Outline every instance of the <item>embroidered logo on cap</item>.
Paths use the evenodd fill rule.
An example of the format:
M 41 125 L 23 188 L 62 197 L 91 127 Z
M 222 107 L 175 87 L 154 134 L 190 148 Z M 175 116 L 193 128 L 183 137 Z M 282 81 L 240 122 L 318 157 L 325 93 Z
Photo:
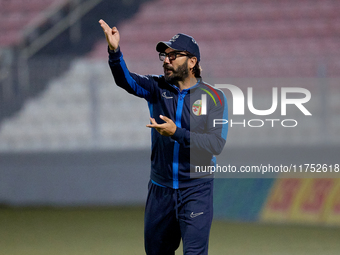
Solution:
M 172 42 L 173 42 L 180 36 L 178 34 L 174 36 L 169 40 Z

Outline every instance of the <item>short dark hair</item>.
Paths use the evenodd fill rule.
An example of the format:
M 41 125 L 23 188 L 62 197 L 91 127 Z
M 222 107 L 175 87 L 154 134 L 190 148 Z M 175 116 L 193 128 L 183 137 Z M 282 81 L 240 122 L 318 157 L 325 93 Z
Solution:
M 191 70 L 193 73 L 196 79 L 197 78 L 201 78 L 201 74 L 202 70 L 201 65 L 200 67 L 198 60 L 195 65 Z

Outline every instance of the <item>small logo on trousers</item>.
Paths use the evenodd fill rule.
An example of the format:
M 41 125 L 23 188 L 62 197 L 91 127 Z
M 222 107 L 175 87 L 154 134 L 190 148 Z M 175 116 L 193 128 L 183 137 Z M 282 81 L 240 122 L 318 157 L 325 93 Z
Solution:
M 196 213 L 192 212 L 190 215 L 191 218 L 194 218 L 198 216 L 203 214 L 203 212 Z

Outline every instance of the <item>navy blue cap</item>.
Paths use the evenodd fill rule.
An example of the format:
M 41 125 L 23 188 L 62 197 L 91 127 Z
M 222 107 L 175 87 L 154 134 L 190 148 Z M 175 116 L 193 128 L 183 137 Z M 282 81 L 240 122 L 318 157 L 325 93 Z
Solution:
M 196 57 L 199 62 L 200 60 L 200 53 L 198 45 L 194 38 L 190 36 L 185 34 L 179 33 L 171 38 L 168 42 L 162 41 L 157 43 L 156 50 L 159 52 L 165 52 L 166 49 L 169 48 L 179 51 L 186 51 L 190 53 Z

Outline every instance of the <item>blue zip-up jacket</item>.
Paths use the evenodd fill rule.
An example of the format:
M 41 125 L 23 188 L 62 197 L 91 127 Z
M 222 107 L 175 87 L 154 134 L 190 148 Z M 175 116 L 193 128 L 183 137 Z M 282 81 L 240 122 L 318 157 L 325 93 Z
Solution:
M 140 75 L 129 72 L 120 49 L 115 52 L 109 50 L 109 65 L 117 85 L 133 95 L 143 98 L 147 100 L 151 117 L 155 119 L 157 123 L 165 123 L 160 119 L 159 115 L 165 116 L 173 120 L 177 127 L 175 134 L 170 137 L 160 135 L 155 129 L 151 129 L 152 143 L 151 166 L 151 180 L 156 184 L 176 189 L 189 187 L 205 182 L 210 181 L 212 176 L 208 173 L 204 172 L 200 172 L 195 168 L 198 166 L 204 169 L 204 166 L 211 166 L 215 164 L 215 156 L 221 153 L 225 144 L 228 128 L 228 124 L 216 124 L 214 128 L 214 119 L 220 119 L 228 120 L 227 100 L 223 92 L 199 80 L 195 86 L 180 91 L 177 86 L 167 83 L 163 75 Z M 206 94 L 206 114 L 201 114 L 202 106 L 202 94 Z

